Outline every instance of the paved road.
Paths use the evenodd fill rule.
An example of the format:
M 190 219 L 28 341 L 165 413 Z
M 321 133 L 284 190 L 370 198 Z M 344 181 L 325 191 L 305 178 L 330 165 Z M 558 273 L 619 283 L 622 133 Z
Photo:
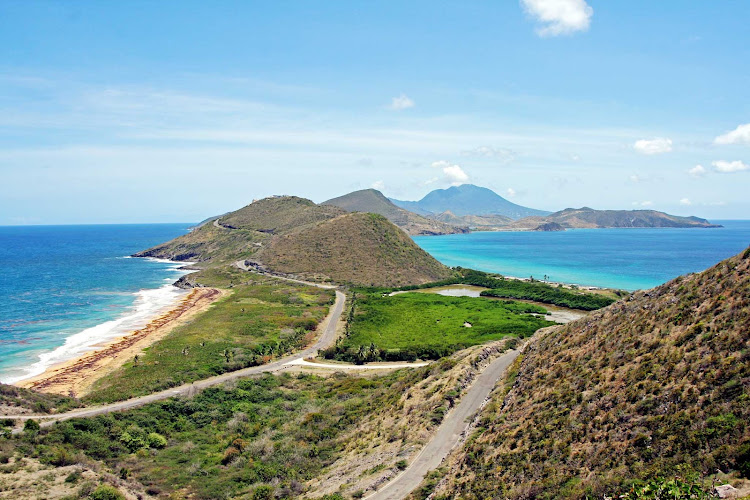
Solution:
M 389 500 L 402 499 L 419 486 L 428 472 L 439 467 L 446 456 L 460 441 L 469 424 L 470 420 L 479 409 L 509 365 L 515 360 L 520 352 L 516 350 L 511 350 L 493 361 L 477 378 L 467 393 L 462 398 L 458 406 L 448 413 L 433 438 L 411 462 L 409 466 L 399 475 L 387 483 L 378 491 L 364 498 L 374 500 Z
M 205 379 L 148 395 L 106 405 L 79 409 L 55 415 L 0 415 L 3 418 L 11 418 L 17 420 L 25 420 L 29 419 L 42 420 L 41 426 L 51 425 L 55 422 L 67 420 L 73 418 L 88 417 L 130 409 L 176 396 L 190 396 L 202 389 L 252 375 L 279 371 L 289 367 L 291 363 L 297 360 L 313 356 L 321 349 L 327 348 L 335 342 L 336 334 L 336 325 L 342 313 L 346 296 L 336 289 L 336 300 L 322 326 L 323 332 L 316 342 L 311 346 L 295 354 L 264 365 L 244 369 Z

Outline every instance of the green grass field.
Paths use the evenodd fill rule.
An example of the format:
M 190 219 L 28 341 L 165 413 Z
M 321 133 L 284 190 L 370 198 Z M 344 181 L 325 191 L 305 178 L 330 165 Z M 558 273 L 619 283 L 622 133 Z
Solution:
M 272 358 L 302 347 L 310 338 L 318 323 L 326 316 L 334 298 L 333 291 L 288 282 L 228 268 L 222 268 L 202 272 L 196 281 L 214 286 L 231 287 L 231 295 L 221 299 L 188 323 L 177 328 L 165 338 L 151 346 L 137 361 L 132 360 L 117 371 L 97 381 L 92 392 L 83 399 L 88 402 L 109 402 L 146 394 L 196 380 L 266 362 Z
M 439 295 L 412 293 L 384 296 L 380 293 L 359 292 L 356 296 L 353 315 L 349 309 L 348 334 L 336 346 L 324 352 L 325 357 L 356 362 L 386 360 L 436 359 L 460 349 L 509 336 L 526 337 L 534 333 L 537 329 L 554 324 L 535 315 L 547 312 L 542 307 L 524 303 L 467 297 L 447 297 Z

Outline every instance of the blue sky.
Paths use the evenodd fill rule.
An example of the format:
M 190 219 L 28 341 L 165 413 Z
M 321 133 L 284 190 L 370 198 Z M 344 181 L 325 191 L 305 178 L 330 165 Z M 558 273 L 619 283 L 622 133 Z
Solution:
M 284 192 L 321 200 L 373 185 L 394 198 L 418 199 L 431 190 L 466 181 L 486 186 L 517 203 L 547 210 L 584 206 L 613 209 L 649 208 L 710 218 L 750 218 L 750 29 L 750 1 L 507 0 L 439 2 L 399 2 L 189 2 L 48 2 L 4 1 L 0 9 L 0 224 L 194 221 L 243 206 L 255 198 Z

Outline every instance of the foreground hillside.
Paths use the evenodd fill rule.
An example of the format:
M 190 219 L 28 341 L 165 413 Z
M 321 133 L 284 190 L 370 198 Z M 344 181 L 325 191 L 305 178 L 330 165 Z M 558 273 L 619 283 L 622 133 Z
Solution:
M 641 292 L 543 336 L 526 351 L 507 389 L 499 388 L 481 417 L 479 431 L 454 459 L 450 473 L 437 487 L 437 498 L 584 498 L 587 494 L 597 498 L 625 491 L 634 480 L 673 475 L 710 474 L 735 470 L 747 477 L 750 473 L 750 281 L 750 249 L 700 274 L 682 277 L 647 292 Z
M 214 220 L 174 240 L 136 254 L 137 257 L 154 257 L 197 262 L 199 267 L 248 260 L 274 272 L 302 275 L 308 278 L 370 286 L 397 286 L 422 283 L 443 279 L 452 274 L 449 270 L 416 245 L 406 234 L 384 217 L 372 214 L 350 213 L 333 205 L 317 205 L 309 200 L 291 196 L 265 198 Z
M 338 282 L 360 284 L 368 286 L 386 286 L 424 283 L 444 279 L 452 274 L 450 270 L 441 264 L 414 243 L 411 238 L 382 216 L 369 213 L 350 213 L 307 229 L 272 239 L 258 254 L 258 259 L 265 265 L 276 271 L 320 279 L 328 279 Z
M 364 189 L 325 201 L 320 205 L 331 205 L 352 212 L 364 212 L 375 213 L 383 216 L 411 235 L 434 235 L 464 233 L 469 231 L 461 224 L 452 224 L 430 219 L 401 208 L 395 205 L 379 191 L 372 189 Z
M 546 216 L 528 217 L 509 224 L 508 228 L 521 229 L 535 229 L 542 225 L 551 223 L 558 224 L 564 228 L 697 228 L 720 227 L 712 224 L 707 220 L 696 217 L 686 217 L 676 216 L 653 210 L 596 210 L 586 207 L 578 209 L 569 208 Z

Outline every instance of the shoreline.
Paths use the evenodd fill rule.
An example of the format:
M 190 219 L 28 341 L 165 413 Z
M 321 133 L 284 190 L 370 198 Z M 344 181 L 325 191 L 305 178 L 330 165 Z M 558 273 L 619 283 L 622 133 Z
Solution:
M 167 311 L 151 318 L 145 326 L 92 346 L 92 350 L 73 358 L 47 367 L 43 373 L 13 382 L 12 385 L 44 392 L 74 397 L 81 397 L 89 391 L 96 380 L 114 371 L 152 344 L 168 335 L 171 331 L 205 310 L 217 300 L 226 295 L 227 291 L 214 288 L 195 288 Z

